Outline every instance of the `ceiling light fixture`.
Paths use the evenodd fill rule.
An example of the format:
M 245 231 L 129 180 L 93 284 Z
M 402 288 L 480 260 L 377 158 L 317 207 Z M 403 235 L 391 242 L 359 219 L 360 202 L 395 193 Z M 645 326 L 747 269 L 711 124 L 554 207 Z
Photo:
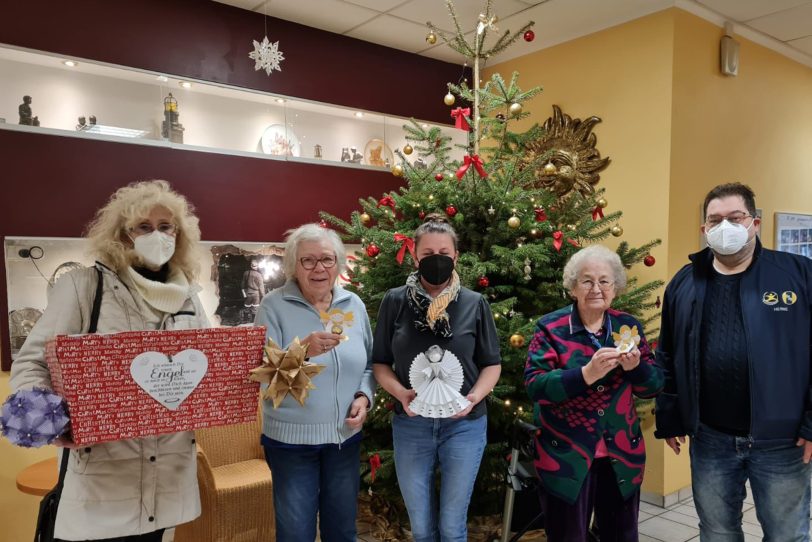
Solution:
M 363 116 L 363 112 L 358 111 L 354 113 L 354 116 L 358 118 L 362 118 Z
M 192 83 L 187 81 L 180 81 L 179 84 L 182 88 L 186 89 L 190 89 L 192 87 Z
M 156 77 L 156 80 L 160 82 L 168 82 L 168 77 L 161 75 L 160 75 Z
M 74 61 L 70 60 L 66 60 L 62 62 L 65 66 L 72 67 L 78 66 L 77 65 L 78 63 Z

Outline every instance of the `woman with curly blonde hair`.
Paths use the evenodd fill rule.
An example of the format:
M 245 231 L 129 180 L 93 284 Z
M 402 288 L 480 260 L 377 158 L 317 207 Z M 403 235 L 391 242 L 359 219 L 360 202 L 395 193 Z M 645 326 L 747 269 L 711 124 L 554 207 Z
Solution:
M 13 390 L 51 387 L 51 379 L 45 359 L 45 343 L 56 335 L 95 332 L 104 334 L 124 331 L 201 328 L 210 325 L 196 293 L 199 288 L 193 282 L 198 274 L 193 254 L 200 239 L 198 220 L 186 198 L 172 190 L 167 181 L 156 180 L 135 183 L 117 190 L 88 227 L 87 237 L 98 260 L 94 267 L 72 271 L 56 283 L 45 312 L 32 331 L 12 366 L 10 383 Z M 192 431 L 78 447 L 65 440 L 57 441 L 70 456 L 56 519 L 56 538 L 67 541 L 104 540 L 109 542 L 160 541 L 165 529 L 192 520 L 200 514 L 200 501 L 196 473 L 196 447 Z M 101 294 L 97 311 L 94 301 Z

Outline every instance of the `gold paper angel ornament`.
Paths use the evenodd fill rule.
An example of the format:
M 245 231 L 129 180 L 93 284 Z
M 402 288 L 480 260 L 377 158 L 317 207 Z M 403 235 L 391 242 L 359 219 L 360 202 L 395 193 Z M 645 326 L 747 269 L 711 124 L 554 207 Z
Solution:
M 637 326 L 630 327 L 626 325 L 622 325 L 618 333 L 613 332 L 612 334 L 616 348 L 621 353 L 627 353 L 634 349 L 640 343 L 640 337 Z
M 305 360 L 308 346 L 300 342 L 297 336 L 287 349 L 283 349 L 269 338 L 264 350 L 263 364 L 259 367 L 250 371 L 250 380 L 269 385 L 264 393 L 264 399 L 273 401 L 274 409 L 279 406 L 286 395 L 290 394 L 302 407 L 311 389 L 316 389 L 311 379 L 317 375 L 324 369 L 325 365 L 313 364 Z
M 325 330 L 335 334 L 341 335 L 346 327 L 352 326 L 354 322 L 354 314 L 350 311 L 345 312 L 338 308 L 334 308 L 327 311 L 320 311 L 320 318 L 325 328 Z M 349 338 L 343 335 L 342 340 L 346 340 Z

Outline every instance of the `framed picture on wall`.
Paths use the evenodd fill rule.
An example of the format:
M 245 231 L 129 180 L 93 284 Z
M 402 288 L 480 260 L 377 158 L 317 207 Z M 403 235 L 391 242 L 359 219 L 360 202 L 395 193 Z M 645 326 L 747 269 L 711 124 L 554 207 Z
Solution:
M 775 245 L 776 250 L 788 252 L 799 255 L 812 258 L 812 215 L 806 214 L 789 213 L 775 212 Z

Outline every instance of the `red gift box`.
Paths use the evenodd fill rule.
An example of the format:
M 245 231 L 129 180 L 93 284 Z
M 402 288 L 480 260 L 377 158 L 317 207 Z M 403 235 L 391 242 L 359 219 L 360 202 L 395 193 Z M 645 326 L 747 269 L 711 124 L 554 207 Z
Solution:
M 237 327 L 170 331 L 139 331 L 102 335 L 98 334 L 58 336 L 47 344 L 46 357 L 54 390 L 67 400 L 73 442 L 82 445 L 162 434 L 213 426 L 254 422 L 257 416 L 259 384 L 248 380 L 249 371 L 261 364 L 265 332 L 264 327 Z

